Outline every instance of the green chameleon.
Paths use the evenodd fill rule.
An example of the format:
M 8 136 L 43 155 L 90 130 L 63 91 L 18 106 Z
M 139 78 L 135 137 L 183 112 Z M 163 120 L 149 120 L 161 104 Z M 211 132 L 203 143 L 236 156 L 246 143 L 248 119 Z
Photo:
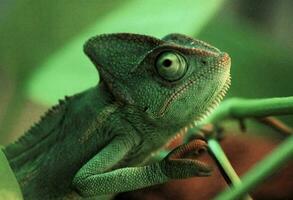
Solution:
M 166 182 L 173 179 L 181 179 L 198 176 L 208 176 L 211 172 L 211 167 L 201 161 L 184 157 L 188 153 L 192 152 L 197 155 L 206 148 L 206 143 L 202 140 L 193 140 L 178 147 L 161 160 L 153 161 L 152 154 L 160 150 L 181 130 L 206 116 L 220 101 L 230 85 L 230 58 L 227 54 L 204 42 L 179 34 L 170 34 L 161 39 L 143 35 L 124 33 L 101 35 L 94 37 L 87 41 L 84 47 L 85 52 L 96 66 L 100 74 L 101 80 L 98 85 L 83 92 L 66 98 L 47 112 L 41 120 L 16 142 L 7 146 L 4 151 L 21 187 L 25 199 L 58 199 L 92 197 L 132 190 Z

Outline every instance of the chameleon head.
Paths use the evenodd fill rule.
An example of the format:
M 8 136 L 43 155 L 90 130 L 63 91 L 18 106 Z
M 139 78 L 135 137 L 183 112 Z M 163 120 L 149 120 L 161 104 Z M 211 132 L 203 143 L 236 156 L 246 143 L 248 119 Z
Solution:
M 158 115 L 168 120 L 176 121 L 180 124 L 187 124 L 192 122 L 201 120 L 219 104 L 231 84 L 230 73 L 231 60 L 228 54 L 202 41 L 193 39 L 183 35 L 175 34 L 171 34 L 162 39 L 174 43 L 180 47 L 164 51 L 157 56 L 156 62 L 155 66 L 160 77 L 171 84 L 172 89 L 168 94 L 166 98 L 161 105 Z
M 209 111 L 217 105 L 224 95 L 230 84 L 230 69 L 231 61 L 229 55 L 206 43 L 199 40 L 196 40 L 181 34 L 171 34 L 159 39 L 147 36 L 134 34 L 121 33 L 119 34 L 111 34 L 98 36 L 91 39 L 85 44 L 85 52 L 95 64 L 100 72 L 101 78 L 106 84 L 117 100 L 125 104 L 131 104 L 140 108 L 158 120 L 162 125 L 173 126 L 177 127 L 191 123 L 195 120 L 199 120 Z

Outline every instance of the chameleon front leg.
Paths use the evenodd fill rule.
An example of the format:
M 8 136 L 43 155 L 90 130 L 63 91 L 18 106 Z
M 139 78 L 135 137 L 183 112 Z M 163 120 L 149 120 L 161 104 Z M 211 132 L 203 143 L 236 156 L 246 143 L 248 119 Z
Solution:
M 206 145 L 204 141 L 200 141 L 196 140 L 181 146 L 172 151 L 170 154 L 161 161 L 149 165 L 138 167 L 129 167 L 121 168 L 111 171 L 110 170 L 113 166 L 123 159 L 124 156 L 130 151 L 133 146 L 131 145 L 126 145 L 124 138 L 116 138 L 107 146 L 80 169 L 74 178 L 73 185 L 82 196 L 93 196 L 105 194 L 123 192 L 137 189 L 157 184 L 163 183 L 171 179 L 180 179 L 195 176 L 206 176 L 210 174 L 211 169 L 206 165 L 197 160 L 187 159 L 183 158 L 186 153 L 190 151 L 199 151 L 205 148 Z
M 110 171 L 112 167 L 120 162 L 129 152 L 133 148 L 134 144 L 126 137 L 118 137 L 113 138 L 111 142 L 106 146 L 97 154 L 91 159 L 78 171 L 73 180 L 73 185 L 79 193 L 83 196 L 94 196 L 104 194 L 114 193 L 116 188 L 112 185 L 118 182 L 114 178 L 119 178 L 119 174 L 117 174 L 117 170 Z

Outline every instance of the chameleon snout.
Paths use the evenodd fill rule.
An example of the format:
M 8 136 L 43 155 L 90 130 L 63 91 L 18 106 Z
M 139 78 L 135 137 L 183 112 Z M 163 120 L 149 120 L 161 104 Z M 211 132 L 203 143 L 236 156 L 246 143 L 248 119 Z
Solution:
M 219 66 L 229 68 L 231 67 L 231 58 L 228 53 L 224 52 L 220 54 L 218 60 Z

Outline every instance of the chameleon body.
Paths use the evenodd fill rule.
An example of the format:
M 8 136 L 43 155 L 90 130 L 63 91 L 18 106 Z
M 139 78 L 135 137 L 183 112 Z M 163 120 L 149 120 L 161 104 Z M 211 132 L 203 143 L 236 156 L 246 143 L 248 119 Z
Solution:
M 182 128 L 199 120 L 215 107 L 224 95 L 230 83 L 230 58 L 227 54 L 204 42 L 179 34 L 170 34 L 161 39 L 143 35 L 124 33 L 100 35 L 92 38 L 85 43 L 84 50 L 100 72 L 101 81 L 98 85 L 83 92 L 67 98 L 49 110 L 40 121 L 16 142 L 7 146 L 4 151 L 19 182 L 25 199 L 56 199 L 92 197 L 137 189 L 165 182 L 172 179 L 180 179 L 197 176 L 208 176 L 212 168 L 197 160 L 184 158 L 185 153 L 192 151 L 197 152 L 205 147 L 205 143 L 200 140 L 194 140 L 175 149 L 164 159 L 154 162 L 150 162 L 151 154 L 159 150 L 175 136 Z

